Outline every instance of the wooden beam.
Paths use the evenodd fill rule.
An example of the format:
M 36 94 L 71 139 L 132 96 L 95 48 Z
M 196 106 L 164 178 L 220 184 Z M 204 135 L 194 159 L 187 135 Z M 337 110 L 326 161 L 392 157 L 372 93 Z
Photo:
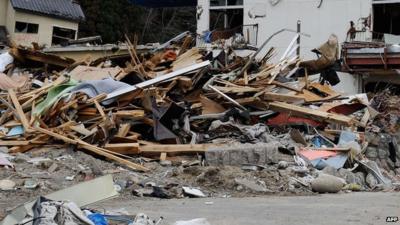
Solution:
M 118 118 L 133 119 L 143 119 L 145 117 L 145 113 L 144 110 L 127 110 L 123 111 L 121 110 L 114 113 L 112 114 Z
M 305 101 L 306 100 L 302 97 L 288 94 L 283 94 L 267 92 L 267 93 L 264 94 L 263 99 L 269 101 L 275 101 L 291 103 L 304 103 Z
M 137 143 L 127 143 L 109 144 L 111 143 L 104 145 L 104 148 L 117 153 L 130 155 L 133 154 L 138 154 L 139 152 L 139 144 Z
M 139 153 L 159 153 L 157 154 L 166 153 L 190 153 L 194 154 L 198 153 L 202 153 L 206 152 L 208 148 L 216 145 L 202 144 L 175 144 L 177 145 L 171 144 L 173 145 L 148 145 L 140 146 L 139 149 Z
M 294 105 L 281 102 L 274 102 L 269 104 L 270 109 L 274 111 L 287 113 L 298 116 L 309 118 L 309 119 L 332 123 L 345 125 L 348 126 L 352 126 L 356 121 L 353 120 L 353 118 L 346 116 L 338 114 L 333 113 L 329 113 L 321 111 Z
M 30 144 L 30 141 L 0 141 L 0 146 L 25 146 Z

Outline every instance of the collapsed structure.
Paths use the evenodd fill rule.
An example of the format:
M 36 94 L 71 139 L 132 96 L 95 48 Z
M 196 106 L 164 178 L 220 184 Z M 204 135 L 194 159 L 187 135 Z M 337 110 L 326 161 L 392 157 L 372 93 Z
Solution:
M 271 58 L 276 55 L 274 48 L 266 50 L 265 45 L 253 51 L 244 48 L 247 44 L 235 38 L 214 42 L 214 48 L 192 48 L 194 38 L 190 35 L 183 35 L 149 52 L 138 54 L 133 43 L 127 38 L 129 54 L 102 58 L 92 61 L 78 61 L 44 53 L 35 48 L 13 47 L 0 56 L 1 88 L 0 146 L 7 147 L 1 157 L 1 165 L 7 168 L 14 168 L 13 155 L 28 154 L 49 145 L 73 146 L 77 150 L 114 163 L 132 171 L 143 172 L 148 177 L 156 176 L 153 161 L 158 160 L 162 166 L 171 167 L 177 166 L 185 168 L 184 173 L 196 175 L 194 183 L 175 185 L 150 183 L 151 193 L 145 191 L 147 183 L 134 182 L 132 193 L 139 196 L 168 197 L 194 196 L 201 197 L 206 195 L 188 186 L 206 184 L 208 179 L 219 180 L 224 191 L 234 192 L 245 189 L 253 193 L 300 192 L 329 192 L 371 190 L 395 190 L 399 183 L 399 167 L 400 153 L 398 147 L 399 99 L 388 90 L 378 93 L 369 93 L 346 96 L 333 90 L 330 85 L 305 71 L 304 76 L 299 76 L 298 67 L 300 60 L 296 54 L 297 33 L 277 63 L 272 63 Z M 258 171 L 274 172 L 274 178 L 267 182 L 248 177 L 246 170 L 252 175 L 260 175 Z M 230 167 L 241 168 L 233 175 L 242 177 L 230 177 L 226 187 L 221 178 L 225 169 Z M 184 163 L 181 157 L 188 157 L 196 163 Z M 203 172 L 194 171 L 192 167 L 201 167 L 207 166 Z M 211 196 L 217 190 L 210 187 L 206 192 Z M 4 190 L 15 190 L 16 185 L 9 185 Z M 181 194 L 171 194 L 177 187 Z M 126 188 L 129 184 L 125 183 L 120 188 Z M 170 177 L 178 176 L 175 171 Z

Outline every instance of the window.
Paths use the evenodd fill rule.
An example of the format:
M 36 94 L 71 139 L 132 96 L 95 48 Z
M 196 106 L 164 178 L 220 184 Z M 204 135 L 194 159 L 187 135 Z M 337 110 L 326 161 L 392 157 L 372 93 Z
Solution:
M 385 34 L 383 33 L 389 34 L 400 35 L 400 4 L 398 3 L 393 3 L 391 4 L 374 4 L 373 7 L 373 14 L 374 12 L 373 21 L 373 31 L 376 32 L 375 35 L 378 35 L 378 33 Z
M 210 6 L 234 6 L 243 5 L 243 0 L 210 0 Z
M 67 45 L 70 40 L 75 40 L 76 32 L 75 30 L 71 29 L 58 27 L 54 26 L 53 29 L 52 41 L 52 45 Z
M 34 34 L 38 33 L 39 26 L 40 25 L 31 23 L 19 22 L 17 21 L 15 25 L 15 33 L 34 33 Z
M 238 29 L 236 28 L 242 29 L 244 12 L 243 7 L 243 0 L 210 0 L 210 30 L 217 30 Z

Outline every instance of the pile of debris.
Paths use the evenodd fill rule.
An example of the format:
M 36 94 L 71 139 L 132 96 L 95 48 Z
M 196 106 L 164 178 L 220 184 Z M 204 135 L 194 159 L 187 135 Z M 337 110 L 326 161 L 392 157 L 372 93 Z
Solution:
M 382 101 L 387 95 L 376 96 L 371 104 L 366 94 L 343 96 L 326 83 L 318 81 L 315 76 L 299 76 L 298 67 L 300 60 L 295 54 L 296 47 L 293 40 L 277 64 L 270 59 L 276 54 L 273 48 L 263 54 L 262 47 L 256 51 L 226 47 L 222 49 L 191 48 L 193 37 L 187 36 L 181 41 L 169 42 L 156 50 L 137 55 L 135 45 L 128 40 L 129 54 L 81 62 L 43 53 L 36 49 L 15 47 L 0 56 L 1 88 L 0 146 L 7 147 L 6 155 L 26 153 L 49 145 L 74 146 L 78 149 L 101 158 L 113 161 L 126 168 L 150 174 L 154 172 L 152 164 L 155 159 L 166 165 L 178 156 L 190 156 L 198 162 L 184 167 L 190 173 L 191 166 L 207 165 L 214 167 L 232 166 L 241 168 L 245 171 L 273 170 L 278 171 L 278 177 L 288 171 L 284 177 L 285 187 L 276 188 L 271 192 L 303 190 L 314 190 L 318 192 L 338 192 L 344 188 L 348 190 L 363 190 L 379 188 L 394 189 L 399 179 L 398 162 L 400 155 L 397 143 L 389 155 L 393 165 L 390 171 L 383 169 L 374 161 L 367 158 L 371 134 L 377 133 L 376 126 L 392 135 L 398 131 L 398 117 L 394 118 L 393 110 L 397 110 L 398 100 Z M 244 177 L 232 177 L 231 181 L 236 191 L 243 188 L 265 193 L 271 184 Z M 193 173 L 196 177 L 195 186 L 218 174 L 219 169 Z M 2 166 L 12 167 L 12 163 L 5 157 L 1 157 Z M 198 193 L 187 188 L 183 191 Z M 391 112 L 387 114 L 379 114 L 383 111 Z

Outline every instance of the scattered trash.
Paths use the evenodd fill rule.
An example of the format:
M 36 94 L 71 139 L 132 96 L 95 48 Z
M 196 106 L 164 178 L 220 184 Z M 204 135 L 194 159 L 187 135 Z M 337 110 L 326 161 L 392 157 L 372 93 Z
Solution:
M 7 191 L 14 190 L 14 189 L 16 185 L 16 183 L 10 180 L 0 180 L 0 190 L 5 191 Z
M 195 219 L 187 221 L 178 221 L 173 224 L 175 225 L 212 225 L 206 220 L 208 219 L 202 218 L 197 218 L 199 219 Z
M 182 187 L 183 190 L 185 194 L 189 195 L 187 196 L 196 197 L 206 197 L 206 196 L 203 192 L 198 189 L 193 188 L 189 187 Z
M 325 174 L 320 174 L 318 177 L 311 182 L 312 189 L 317 192 L 322 193 L 336 193 L 342 190 L 342 189 L 346 183 L 343 179 L 331 175 Z
M 34 180 L 25 180 L 24 184 L 24 188 L 30 189 L 34 189 L 38 188 L 39 185 L 38 182 L 37 182 Z

